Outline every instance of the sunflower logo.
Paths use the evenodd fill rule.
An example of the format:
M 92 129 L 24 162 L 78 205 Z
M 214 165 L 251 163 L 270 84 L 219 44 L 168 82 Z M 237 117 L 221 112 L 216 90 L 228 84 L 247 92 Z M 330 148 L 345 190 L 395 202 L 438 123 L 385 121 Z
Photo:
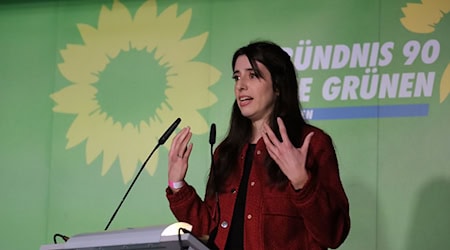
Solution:
M 405 28 L 410 31 L 416 33 L 431 33 L 435 31 L 435 27 L 440 21 L 450 10 L 450 0 L 422 0 L 422 4 L 412 3 L 408 3 L 406 7 L 402 8 L 402 10 L 405 15 L 400 21 Z M 450 93 L 450 63 L 449 63 L 443 73 L 440 84 L 440 104 L 447 98 Z
M 120 1 L 114 0 L 111 10 L 104 6 L 100 10 L 97 28 L 82 23 L 77 25 L 83 44 L 69 44 L 60 52 L 63 60 L 58 66 L 60 73 L 72 84 L 50 95 L 56 104 L 52 111 L 76 116 L 66 133 L 67 141 L 66 150 L 85 142 L 86 161 L 89 165 L 102 154 L 102 175 L 106 174 L 117 159 L 125 183 L 131 180 L 137 167 L 145 160 L 149 152 L 157 143 L 160 136 L 181 113 L 185 122 L 192 125 L 192 133 L 202 134 L 208 131 L 208 125 L 205 119 L 198 111 L 214 104 L 218 98 L 207 89 L 219 80 L 221 73 L 211 65 L 193 60 L 202 50 L 207 40 L 207 31 L 195 37 L 183 38 L 190 22 L 192 13 L 191 8 L 177 16 L 178 5 L 173 4 L 158 15 L 156 1 L 146 1 L 139 7 L 133 18 L 127 8 Z M 146 169 L 151 176 L 155 173 L 158 160 L 158 152 L 155 152 Z

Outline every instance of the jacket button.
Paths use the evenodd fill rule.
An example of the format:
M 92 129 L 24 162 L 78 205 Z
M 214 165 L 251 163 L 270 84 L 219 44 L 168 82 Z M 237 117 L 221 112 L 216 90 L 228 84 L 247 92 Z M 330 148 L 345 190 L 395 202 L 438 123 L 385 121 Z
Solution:
M 249 184 L 252 186 L 256 185 L 255 184 L 255 182 L 253 181 Z
M 260 149 L 259 151 L 258 149 L 256 153 L 258 154 L 256 155 L 258 155 L 262 154 L 261 153 Z
M 235 188 L 233 188 L 232 190 L 231 188 L 231 193 L 235 194 L 237 192 Z
M 249 213 L 247 216 L 247 220 L 248 218 L 250 220 L 252 217 L 251 213 L 250 215 Z
M 228 222 L 227 221 L 223 221 L 222 223 L 221 221 L 221 227 L 225 229 L 228 227 Z

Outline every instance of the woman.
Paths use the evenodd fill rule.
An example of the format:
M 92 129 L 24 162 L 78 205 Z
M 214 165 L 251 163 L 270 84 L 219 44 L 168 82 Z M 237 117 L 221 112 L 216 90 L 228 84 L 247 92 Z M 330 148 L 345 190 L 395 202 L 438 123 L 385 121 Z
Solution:
M 192 135 L 188 126 L 184 128 L 174 137 L 169 153 L 169 186 L 166 191 L 171 210 L 178 220 L 187 222 L 193 225 L 192 233 L 199 237 L 210 235 L 209 242 L 219 249 L 300 249 L 316 250 L 331 248 L 337 248 L 347 237 L 350 227 L 349 208 L 348 201 L 340 180 L 336 155 L 331 138 L 322 130 L 306 123 L 301 114 L 298 96 L 298 85 L 296 72 L 288 54 L 277 45 L 270 42 L 255 42 L 236 50 L 232 60 L 233 78 L 235 82 L 235 96 L 228 134 L 214 152 L 214 162 L 209 177 L 204 200 L 199 197 L 194 188 L 184 181 L 193 144 L 189 142 Z

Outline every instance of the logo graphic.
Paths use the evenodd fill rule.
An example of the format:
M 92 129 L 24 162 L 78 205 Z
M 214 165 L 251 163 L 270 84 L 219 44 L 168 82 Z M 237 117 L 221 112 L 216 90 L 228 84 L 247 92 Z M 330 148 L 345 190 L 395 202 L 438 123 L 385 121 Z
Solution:
M 86 162 L 90 164 L 102 155 L 102 175 L 106 174 L 117 159 L 125 183 L 131 180 L 137 168 L 147 157 L 149 152 L 156 144 L 161 135 L 177 117 L 181 117 L 185 123 L 192 125 L 192 133 L 202 134 L 208 131 L 208 124 L 198 110 L 209 107 L 216 102 L 218 98 L 207 89 L 219 80 L 221 73 L 213 66 L 193 60 L 202 50 L 207 40 L 208 32 L 189 38 L 183 38 L 191 19 L 192 12 L 190 8 L 177 16 L 177 5 L 173 4 L 158 15 L 156 1 L 146 1 L 138 9 L 133 18 L 127 7 L 119 1 L 115 0 L 110 10 L 104 5 L 99 14 L 97 28 L 82 23 L 77 26 L 84 44 L 67 44 L 66 48 L 60 51 L 63 61 L 58 66 L 60 72 L 71 84 L 54 93 L 50 96 L 56 103 L 52 111 L 76 116 L 66 134 L 67 140 L 66 150 L 85 142 Z M 151 176 L 155 173 L 158 161 L 158 152 L 156 152 L 145 168 Z M 170 140 L 164 146 L 170 145 Z
M 448 14 L 450 11 L 450 0 L 433 1 L 431 0 L 423 0 L 421 4 L 412 3 L 408 3 L 406 7 L 402 8 L 402 10 L 405 15 L 405 17 L 401 19 L 401 22 L 406 29 L 412 32 L 417 33 L 431 33 L 435 31 L 435 27 L 440 21 L 444 16 L 444 14 Z M 450 61 L 442 76 L 440 84 L 440 104 L 446 99 L 450 92 Z
M 311 98 L 320 96 L 319 100 L 321 107 L 303 109 L 304 118 L 310 120 L 358 119 L 375 118 L 424 117 L 429 115 L 430 103 L 436 91 L 434 87 L 440 82 L 439 95 L 439 100 L 442 104 L 450 93 L 450 65 L 444 60 L 445 71 L 441 72 L 442 59 L 447 53 L 446 39 L 440 41 L 441 32 L 446 32 L 440 26 L 434 38 L 421 37 L 419 41 L 413 39 L 405 41 L 396 38 L 384 41 L 363 41 L 350 44 L 314 44 L 311 39 L 300 39 L 295 47 L 287 47 L 283 48 L 291 57 L 295 67 L 299 74 L 299 93 L 300 100 L 306 107 Z M 400 18 L 400 22 L 406 30 L 416 33 L 430 33 L 435 31 L 435 27 L 450 10 L 450 0 L 423 0 L 422 4 L 408 4 L 402 9 L 405 16 Z

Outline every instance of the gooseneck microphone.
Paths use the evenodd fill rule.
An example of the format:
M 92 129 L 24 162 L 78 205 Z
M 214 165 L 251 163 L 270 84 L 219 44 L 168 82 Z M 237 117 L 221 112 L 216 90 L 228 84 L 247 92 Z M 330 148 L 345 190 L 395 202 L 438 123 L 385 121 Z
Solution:
M 172 124 L 165 132 L 160 138 L 158 141 L 158 143 L 157 147 L 160 147 L 158 146 L 163 145 L 173 132 L 174 131 L 181 121 L 180 117 L 179 119 L 178 117 Z
M 211 173 L 213 178 L 214 186 L 215 184 L 216 195 L 217 193 L 217 189 L 215 181 L 216 181 L 216 176 L 215 169 L 214 158 L 213 145 L 215 144 L 216 138 L 216 125 L 213 123 L 212 122 L 210 129 L 210 133 L 209 140 L 210 148 L 211 166 Z
M 216 140 L 216 125 L 213 123 L 211 124 L 209 141 L 210 145 L 211 167 L 211 172 L 214 185 L 216 202 L 218 215 L 220 218 L 220 210 L 218 192 L 218 188 L 216 180 L 216 171 L 214 162 L 214 158 L 213 145 L 215 144 Z
M 215 144 L 216 140 L 216 126 L 213 122 L 211 125 L 210 131 L 209 142 L 211 146 L 211 148 L 212 150 L 212 146 Z
M 218 221 L 220 220 L 220 213 L 221 215 L 220 208 L 219 195 L 218 186 L 216 181 L 217 177 L 216 168 L 214 161 L 213 145 L 215 144 L 216 138 L 216 126 L 213 122 L 213 124 L 211 124 L 209 141 L 210 145 L 211 166 L 210 175 L 210 182 L 211 180 L 213 187 L 214 185 L 214 192 L 216 204 L 215 203 L 216 207 L 215 220 Z M 218 228 L 216 226 L 210 233 L 209 238 L 206 244 L 209 248 L 210 249 L 218 249 L 215 245 L 214 241 L 217 234 L 217 232 Z
M 160 138 L 158 141 L 158 143 L 148 156 L 147 158 L 142 165 L 132 182 L 115 211 L 109 221 L 104 230 L 106 231 L 109 227 L 119 210 L 135 183 L 147 163 L 153 154 L 158 148 L 159 146 L 163 145 L 170 136 L 174 131 L 181 121 L 181 119 L 177 118 L 165 132 Z

